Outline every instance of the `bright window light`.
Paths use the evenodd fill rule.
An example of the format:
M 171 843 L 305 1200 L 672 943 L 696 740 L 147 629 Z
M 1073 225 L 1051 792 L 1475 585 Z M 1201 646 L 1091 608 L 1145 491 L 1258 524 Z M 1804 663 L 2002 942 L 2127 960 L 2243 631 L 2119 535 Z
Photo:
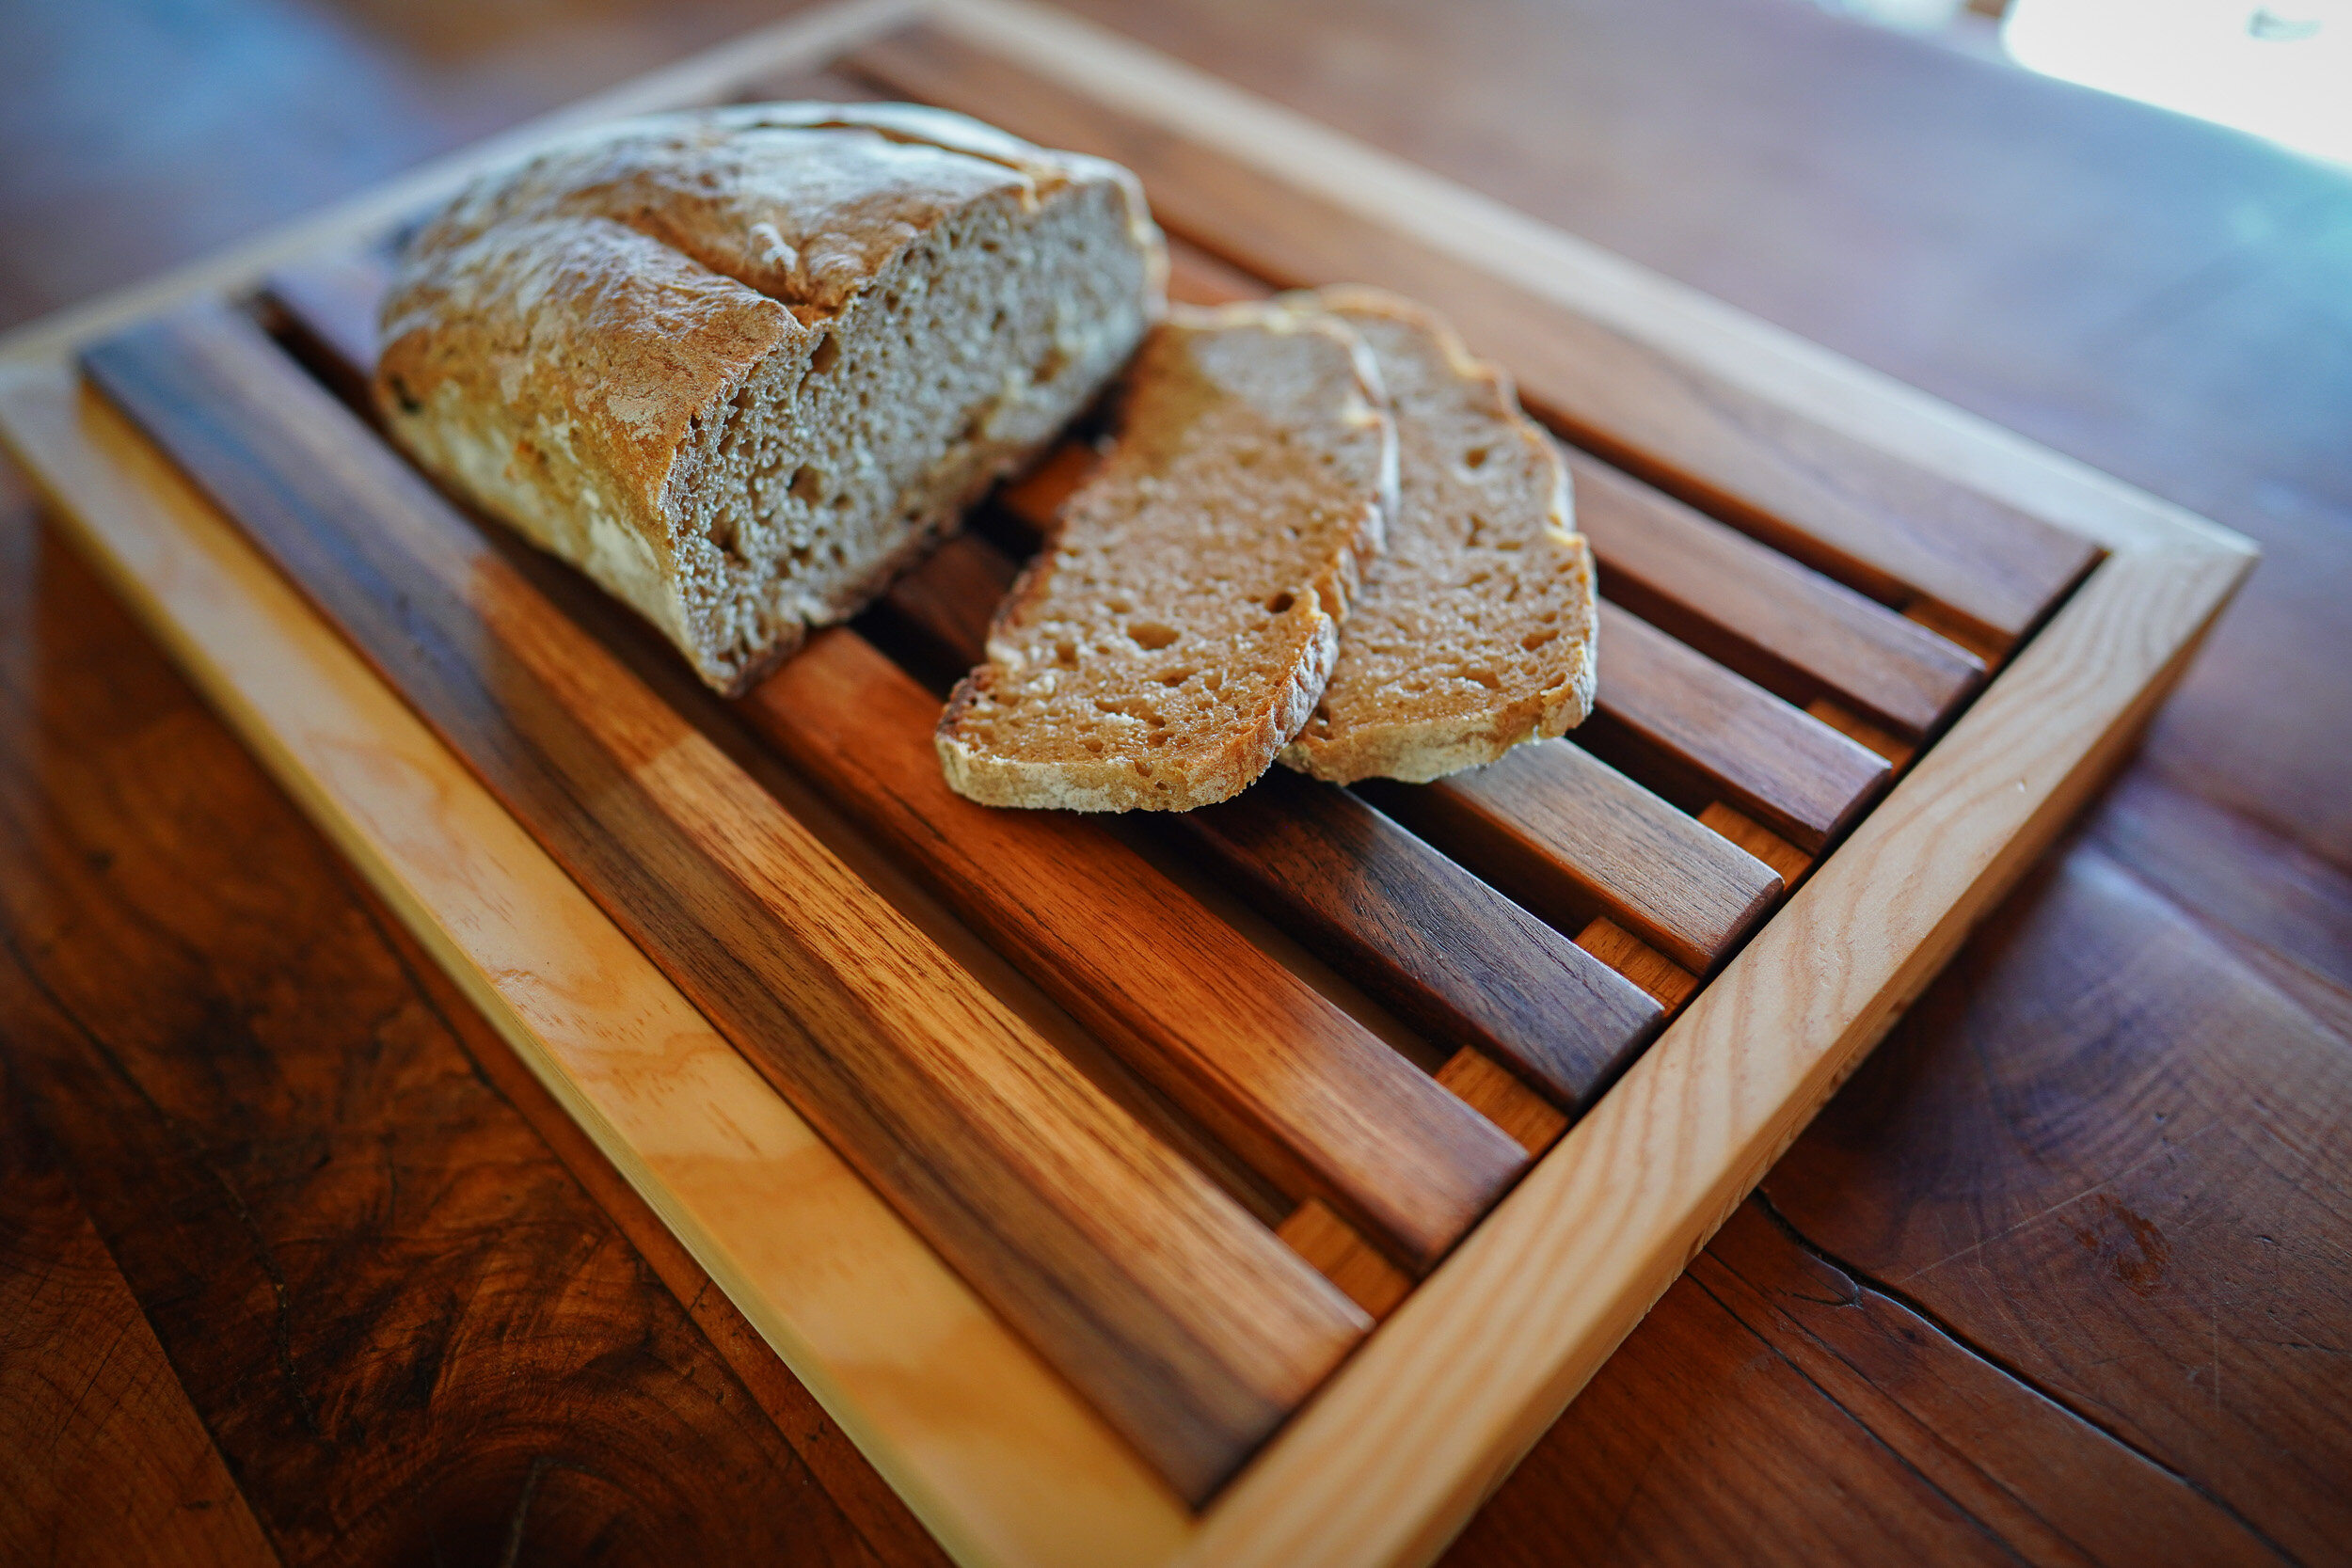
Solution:
M 2324 158 L 2352 165 L 2352 0 L 2011 0 L 2002 29 L 2003 45 L 2016 61 L 2037 71 L 2240 129 Z

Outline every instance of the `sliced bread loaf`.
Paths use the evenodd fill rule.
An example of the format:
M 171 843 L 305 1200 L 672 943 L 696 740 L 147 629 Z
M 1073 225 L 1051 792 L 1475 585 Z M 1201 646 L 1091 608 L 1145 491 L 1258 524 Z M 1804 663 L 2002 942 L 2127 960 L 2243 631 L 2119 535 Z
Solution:
M 1353 325 L 1375 355 L 1398 431 L 1399 500 L 1383 556 L 1369 564 L 1332 675 L 1307 724 L 1280 755 L 1287 766 L 1340 784 L 1375 775 L 1420 783 L 1495 760 L 1519 742 L 1560 735 L 1588 715 L 1594 696 L 1596 614 L 1593 562 L 1585 540 L 1572 532 L 1568 476 L 1552 441 L 1520 411 L 1504 373 L 1471 357 L 1454 332 L 1428 309 L 1382 291 L 1346 286 L 1281 298 L 1294 309 L 1326 310 Z
M 593 577 L 667 632 L 712 687 L 739 691 L 799 643 L 806 627 L 848 616 L 944 531 L 989 482 L 1022 464 L 1114 374 L 1161 309 L 1166 253 L 1133 177 L 1102 160 L 1038 150 L 959 115 L 906 105 L 770 104 L 633 119 L 574 138 L 463 193 L 408 245 L 385 308 L 376 395 L 394 436 L 451 486 Z
M 958 687 L 936 734 L 946 779 L 958 792 L 985 804 L 1088 810 L 1184 810 L 1231 798 L 1258 778 L 1310 714 L 1328 676 L 1362 562 L 1376 552 L 1396 491 L 1396 447 L 1376 370 L 1360 339 L 1332 316 L 1253 303 L 1207 311 L 1179 309 L 1144 342 L 1125 385 L 1118 441 L 1097 472 L 1065 502 L 1056 538 L 1008 594 L 990 634 L 987 661 Z

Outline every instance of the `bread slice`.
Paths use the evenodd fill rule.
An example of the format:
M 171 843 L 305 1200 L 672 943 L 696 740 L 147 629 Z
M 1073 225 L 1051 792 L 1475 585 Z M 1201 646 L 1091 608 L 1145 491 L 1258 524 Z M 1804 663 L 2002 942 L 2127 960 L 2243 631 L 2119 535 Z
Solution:
M 1369 566 L 1330 680 L 1307 724 L 1281 754 L 1284 765 L 1339 784 L 1376 776 L 1420 783 L 1496 760 L 1518 743 L 1560 735 L 1589 714 L 1595 689 L 1595 586 L 1590 548 L 1572 530 L 1568 474 L 1551 440 L 1520 411 L 1504 372 L 1471 357 L 1455 333 L 1429 309 L 1382 291 L 1347 286 L 1280 298 L 1291 309 L 1327 310 L 1356 328 L 1376 357 L 1397 427 L 1400 499 L 1384 554 Z
M 1056 540 L 1015 584 L 991 630 L 988 660 L 958 687 L 936 733 L 946 778 L 958 792 L 985 804 L 1097 811 L 1188 809 L 1231 798 L 1259 777 L 1309 715 L 1328 676 L 1362 562 L 1376 552 L 1395 494 L 1396 447 L 1376 370 L 1361 341 L 1335 318 L 1261 303 L 1177 312 L 1145 341 L 1126 384 L 1118 445 L 1063 508 Z
M 1133 177 L 1104 161 L 1037 149 L 960 116 L 909 105 L 770 104 L 632 119 L 577 137 L 468 189 L 408 245 L 385 309 L 376 395 L 394 436 L 448 485 L 586 572 L 664 630 L 716 689 L 739 691 L 800 642 L 806 627 L 845 618 L 931 544 L 992 480 L 1022 465 L 1114 375 L 1162 308 L 1166 252 Z

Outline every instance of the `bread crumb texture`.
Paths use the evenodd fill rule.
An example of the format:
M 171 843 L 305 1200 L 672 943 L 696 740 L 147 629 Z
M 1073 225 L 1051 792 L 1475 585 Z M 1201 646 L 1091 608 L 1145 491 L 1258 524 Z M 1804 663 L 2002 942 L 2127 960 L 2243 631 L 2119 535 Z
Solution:
M 1144 341 L 1122 394 L 1119 436 L 1099 469 L 1064 505 L 1055 541 L 1026 570 L 997 612 L 985 662 L 957 688 L 936 734 L 946 775 L 959 792 L 984 804 L 1096 811 L 1188 809 L 1231 798 L 1257 779 L 1306 721 L 1330 674 L 1363 564 L 1377 552 L 1396 491 L 1397 441 L 1375 364 L 1360 338 L 1336 316 L 1257 302 L 1209 311 L 1180 309 Z
M 452 488 L 592 577 L 667 632 L 713 688 L 738 692 L 800 643 L 808 627 L 845 619 L 957 524 L 963 506 L 1028 459 L 1113 376 L 1163 308 L 1166 253 L 1133 176 L 1104 160 L 1040 150 L 961 116 L 910 105 L 767 104 L 637 119 L 578 136 L 470 186 L 407 244 L 385 308 L 375 394 L 394 436 Z
M 1496 760 L 1518 743 L 1560 735 L 1587 717 L 1594 698 L 1596 609 L 1592 555 L 1572 528 L 1568 475 L 1554 443 L 1521 412 L 1503 372 L 1471 357 L 1454 331 L 1427 309 L 1376 289 L 1346 287 L 1282 297 L 1293 309 L 1330 311 L 1359 332 L 1375 355 L 1396 420 L 1400 498 L 1383 555 L 1369 564 L 1329 681 L 1305 727 L 1280 755 L 1285 766 L 1342 784 L 1375 775 L 1420 783 Z

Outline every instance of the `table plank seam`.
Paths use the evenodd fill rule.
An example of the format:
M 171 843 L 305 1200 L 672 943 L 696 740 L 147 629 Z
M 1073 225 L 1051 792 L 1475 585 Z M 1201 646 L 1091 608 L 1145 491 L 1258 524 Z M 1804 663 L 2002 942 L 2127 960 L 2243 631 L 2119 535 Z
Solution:
M 2115 1426 L 1981 1342 L 1910 1292 L 1827 1250 L 1805 1235 L 1771 1199 L 1767 1183 L 1758 1185 L 1751 1196 L 1760 1212 L 1792 1244 L 1855 1285 L 1879 1294 L 1926 1323 L 1947 1341 L 2061 1410 L 2216 1507 L 2285 1562 L 2300 1560 L 2211 1488 L 2124 1436 Z

